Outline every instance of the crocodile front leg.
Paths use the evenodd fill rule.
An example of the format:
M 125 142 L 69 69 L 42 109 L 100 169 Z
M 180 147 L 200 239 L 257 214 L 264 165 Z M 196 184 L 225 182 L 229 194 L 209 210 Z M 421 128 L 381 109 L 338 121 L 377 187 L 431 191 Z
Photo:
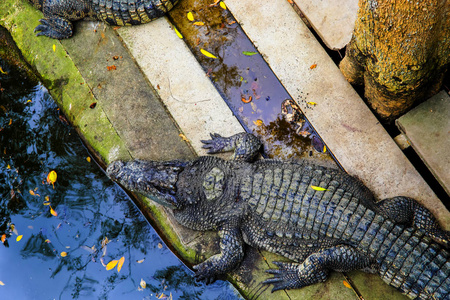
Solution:
M 332 270 L 343 272 L 371 267 L 373 262 L 365 255 L 359 252 L 351 246 L 342 245 L 318 251 L 318 252 L 311 255 L 301 264 L 295 263 L 273 262 L 280 268 L 267 270 L 266 272 L 274 275 L 274 277 L 264 281 L 263 284 L 274 284 L 272 292 L 283 289 L 290 289 L 299 288 L 316 283 L 323 282 L 327 279 L 329 271 Z
M 73 28 L 72 23 L 68 20 L 64 18 L 56 16 L 51 17 L 46 19 L 40 19 L 41 24 L 37 26 L 34 30 L 37 36 L 45 36 L 56 39 L 65 39 L 71 37 L 73 32 Z
M 239 161 L 251 161 L 255 159 L 262 145 L 258 138 L 253 135 L 249 133 L 241 133 L 228 137 L 223 137 L 215 132 L 214 134 L 210 134 L 212 140 L 202 140 L 201 142 L 206 144 L 202 146 L 210 151 L 207 152 L 210 154 L 231 151 L 235 150 L 231 159 Z
M 243 240 L 240 231 L 238 227 L 228 228 L 226 227 L 219 230 L 220 244 L 221 253 L 213 256 L 201 263 L 193 267 L 196 272 L 195 277 L 197 281 L 203 281 L 207 284 L 213 283 L 220 276 L 236 268 L 242 260 L 244 255 L 243 246 Z

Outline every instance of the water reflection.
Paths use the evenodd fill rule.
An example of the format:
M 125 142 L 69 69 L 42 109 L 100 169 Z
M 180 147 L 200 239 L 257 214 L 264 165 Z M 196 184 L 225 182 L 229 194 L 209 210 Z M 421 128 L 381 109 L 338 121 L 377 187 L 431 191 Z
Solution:
M 223 281 L 207 287 L 193 281 L 191 272 L 172 254 L 124 192 L 109 180 L 99 168 L 89 159 L 89 155 L 81 143 L 76 133 L 66 124 L 57 107 L 42 86 L 36 86 L 18 79 L 19 74 L 0 61 L 4 73 L 0 74 L 1 91 L 0 104 L 0 233 L 3 241 L 0 245 L 0 281 L 4 283 L 0 288 L 0 299 L 157 299 L 167 299 L 171 296 L 175 299 L 235 299 L 239 297 L 229 283 Z M 105 265 L 124 256 L 124 263 L 119 273 L 117 267 L 107 271 Z M 47 183 L 47 175 L 52 170 L 56 171 L 57 179 L 54 185 Z M 147 289 L 140 288 L 141 279 L 147 283 Z

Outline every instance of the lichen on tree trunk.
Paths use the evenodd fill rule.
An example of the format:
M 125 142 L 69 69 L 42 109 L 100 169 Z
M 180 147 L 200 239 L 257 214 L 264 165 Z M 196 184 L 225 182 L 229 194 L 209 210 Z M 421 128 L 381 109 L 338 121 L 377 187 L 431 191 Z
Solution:
M 347 46 L 346 55 L 340 65 L 341 71 L 350 83 L 365 85 L 365 95 L 370 105 L 381 118 L 388 122 L 398 117 L 419 101 L 424 100 L 438 92 L 447 69 L 450 63 L 450 0 L 430 0 L 426 1 L 412 0 L 359 0 L 359 9 L 352 40 Z

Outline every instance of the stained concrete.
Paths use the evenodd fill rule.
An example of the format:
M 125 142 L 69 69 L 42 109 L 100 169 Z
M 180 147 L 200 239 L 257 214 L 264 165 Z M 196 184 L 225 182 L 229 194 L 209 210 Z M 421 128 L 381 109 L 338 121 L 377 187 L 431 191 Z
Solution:
M 338 50 L 343 48 L 350 42 L 352 35 L 357 15 L 358 7 L 358 0 L 345 0 L 341 1 L 331 0 L 293 0 L 302 12 L 316 32 L 321 38 L 327 47 L 334 50 Z
M 396 122 L 397 126 L 405 135 L 411 145 L 446 191 L 450 196 L 450 157 L 449 153 L 450 145 L 450 97 L 447 92 L 442 91 L 437 94 L 400 118 Z

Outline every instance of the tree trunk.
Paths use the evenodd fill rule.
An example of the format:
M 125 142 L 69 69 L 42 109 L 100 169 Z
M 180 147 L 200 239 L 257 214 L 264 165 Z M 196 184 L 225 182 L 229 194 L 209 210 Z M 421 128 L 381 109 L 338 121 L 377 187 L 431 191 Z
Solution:
M 413 0 L 359 0 L 359 9 L 352 40 L 347 46 L 346 55 L 339 67 L 350 83 L 365 85 L 365 95 L 370 105 L 382 119 L 389 122 L 401 115 L 419 101 L 424 100 L 438 92 L 441 86 L 446 71 L 450 63 L 450 0 L 429 0 L 425 1 Z

